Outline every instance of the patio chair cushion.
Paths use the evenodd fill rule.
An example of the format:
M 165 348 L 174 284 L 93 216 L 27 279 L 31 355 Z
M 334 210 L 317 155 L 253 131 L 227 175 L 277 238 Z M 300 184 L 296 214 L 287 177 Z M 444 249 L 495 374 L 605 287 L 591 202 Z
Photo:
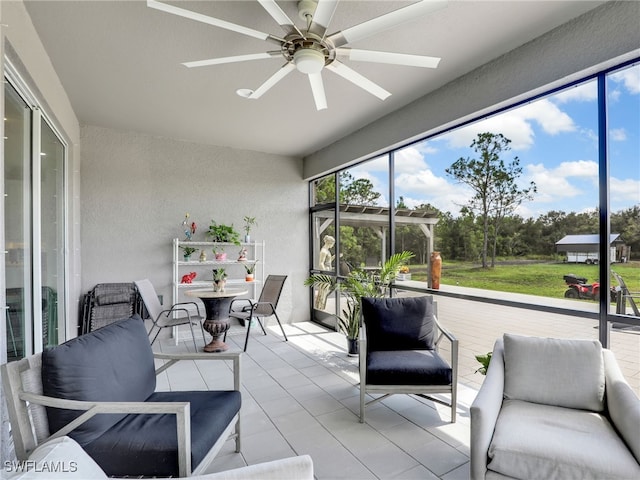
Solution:
M 528 337 L 504 333 L 504 361 L 505 367 L 504 398 L 521 400 L 550 405 L 601 412 L 604 408 L 605 381 L 603 356 L 601 344 L 595 340 L 574 340 Z
M 512 478 L 541 479 L 621 479 L 640 478 L 640 467 L 613 427 L 604 416 L 593 412 L 539 404 L 516 400 L 504 400 L 488 453 L 490 470 Z
M 419 297 L 393 298 L 362 298 L 362 313 L 366 323 L 367 343 L 367 351 L 396 350 L 407 350 L 434 349 L 433 301 L 431 296 L 421 296 Z
M 403 350 L 401 351 L 375 351 L 367 353 L 367 369 L 366 374 L 367 384 L 376 385 L 450 385 L 452 380 L 452 368 L 433 350 Z
M 111 401 L 115 402 L 136 401 L 144 401 L 155 391 L 156 381 L 153 355 L 144 325 L 140 317 L 136 314 L 131 318 L 115 322 L 92 332 L 72 339 L 60 345 L 45 349 L 42 355 L 42 379 L 44 395 L 58 398 L 87 401 Z M 101 435 L 125 417 L 125 414 L 101 414 L 94 417 L 71 432 L 70 436 L 81 445 L 86 445 Z M 61 409 L 47 407 L 50 432 L 55 432 L 81 415 L 81 411 Z
M 99 465 L 109 465 L 109 475 L 114 476 L 138 475 L 164 477 L 173 476 L 178 469 L 177 439 L 175 415 L 129 415 L 123 419 L 98 438 L 83 447 Z M 191 419 L 191 451 L 192 465 L 198 465 L 240 409 L 241 405 L 241 394 L 237 391 L 177 391 L 175 392 L 157 392 L 148 397 L 147 402 L 189 402 Z M 147 427 L 153 425 L 152 430 Z

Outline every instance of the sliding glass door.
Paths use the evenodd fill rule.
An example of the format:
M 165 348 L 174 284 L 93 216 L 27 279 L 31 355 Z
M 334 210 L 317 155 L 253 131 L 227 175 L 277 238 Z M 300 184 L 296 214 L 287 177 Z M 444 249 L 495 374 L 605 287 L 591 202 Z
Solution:
M 6 304 L 5 309 L 7 360 L 11 361 L 41 350 L 45 345 L 53 345 L 64 339 L 65 297 L 65 219 L 64 174 L 66 150 L 64 144 L 38 108 L 10 82 L 5 82 L 4 143 L 4 195 L 5 281 Z

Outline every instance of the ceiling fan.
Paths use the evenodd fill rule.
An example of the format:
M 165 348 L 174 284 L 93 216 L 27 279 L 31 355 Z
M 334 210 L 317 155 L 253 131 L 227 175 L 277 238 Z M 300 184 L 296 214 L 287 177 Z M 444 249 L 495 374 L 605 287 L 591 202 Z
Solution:
M 338 57 L 357 61 L 392 64 L 428 68 L 436 68 L 441 58 L 434 57 L 347 48 L 345 46 L 446 6 L 446 0 L 423 0 L 332 34 L 327 35 L 327 30 L 339 0 L 300 0 L 297 5 L 299 17 L 307 24 L 300 30 L 274 0 L 257 0 L 267 12 L 282 28 L 285 33 L 282 37 L 265 33 L 246 27 L 154 0 L 147 0 L 148 7 L 277 44 L 280 49 L 259 53 L 240 55 L 188 62 L 182 63 L 189 68 L 282 57 L 287 61 L 280 69 L 255 90 L 240 90 L 239 94 L 251 99 L 258 99 L 288 74 L 296 70 L 308 76 L 317 110 L 327 109 L 327 103 L 321 71 L 326 69 L 342 77 L 382 100 L 392 94 L 341 62 Z

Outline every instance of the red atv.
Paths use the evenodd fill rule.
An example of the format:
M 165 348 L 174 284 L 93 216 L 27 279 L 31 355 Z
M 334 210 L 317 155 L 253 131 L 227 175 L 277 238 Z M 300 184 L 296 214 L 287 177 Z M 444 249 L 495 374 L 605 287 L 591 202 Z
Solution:
M 564 275 L 563 278 L 568 287 L 564 294 L 564 298 L 586 299 L 599 301 L 600 295 L 600 285 L 598 281 L 591 284 L 587 284 L 587 279 L 583 277 L 578 277 L 572 273 L 568 275 Z M 616 291 L 612 286 L 610 296 L 610 301 L 614 302 L 616 297 Z

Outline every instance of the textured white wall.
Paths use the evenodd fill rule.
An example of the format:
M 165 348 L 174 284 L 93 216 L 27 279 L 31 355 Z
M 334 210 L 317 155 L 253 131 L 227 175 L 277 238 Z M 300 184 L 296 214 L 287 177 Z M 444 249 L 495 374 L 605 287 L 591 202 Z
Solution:
M 466 120 L 470 120 L 516 102 L 586 75 L 614 62 L 616 58 L 625 57 L 630 59 L 640 55 L 640 30 L 638 20 L 640 16 L 640 2 L 635 1 L 609 2 L 453 81 L 436 91 L 378 120 L 304 159 L 304 178 L 312 178 L 350 162 L 355 162 L 435 133 Z
M 87 291 L 97 283 L 128 282 L 149 277 L 158 292 L 170 301 L 172 279 L 171 242 L 174 237 L 183 238 L 181 223 L 187 211 L 199 226 L 194 240 L 206 240 L 204 233 L 212 219 L 219 223 L 232 224 L 240 231 L 244 215 L 256 216 L 258 224 L 251 233 L 253 239 L 266 242 L 266 273 L 289 274 L 278 310 L 285 322 L 309 320 L 308 290 L 302 285 L 308 269 L 308 187 L 301 175 L 301 161 L 297 159 L 248 151 L 190 143 L 129 132 L 122 132 L 87 125 L 80 130 L 83 153 L 81 176 L 83 188 L 82 199 L 82 286 Z

